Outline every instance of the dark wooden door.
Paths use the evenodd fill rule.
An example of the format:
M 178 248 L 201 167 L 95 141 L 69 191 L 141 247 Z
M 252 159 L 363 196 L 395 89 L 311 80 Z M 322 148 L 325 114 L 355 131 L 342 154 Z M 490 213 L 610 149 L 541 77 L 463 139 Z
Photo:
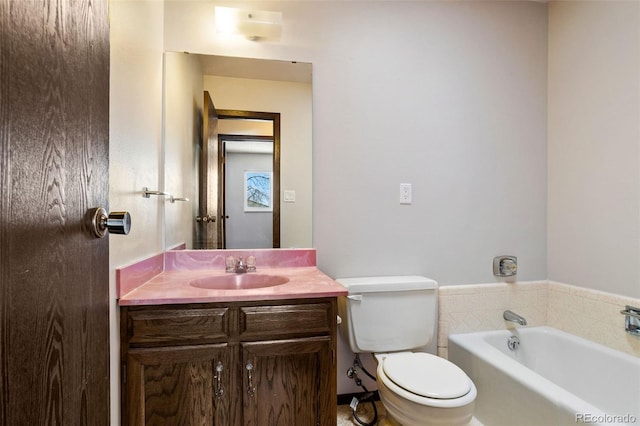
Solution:
M 93 239 L 82 218 L 89 208 L 108 205 L 109 47 L 108 0 L 0 0 L 0 401 L 0 425 L 109 425 L 109 402 L 108 239 Z
M 335 381 L 335 369 L 332 356 L 332 339 L 328 336 L 286 340 L 249 343 L 243 343 L 242 365 L 243 373 L 243 425 L 248 426 L 311 426 L 336 424 Z
M 199 184 L 199 216 L 209 219 L 197 223 L 197 227 L 195 248 L 210 249 L 223 248 L 222 221 L 222 201 L 219 189 L 218 128 L 218 116 L 209 92 L 205 91 L 203 105 L 203 119 L 202 142 L 200 157 Z

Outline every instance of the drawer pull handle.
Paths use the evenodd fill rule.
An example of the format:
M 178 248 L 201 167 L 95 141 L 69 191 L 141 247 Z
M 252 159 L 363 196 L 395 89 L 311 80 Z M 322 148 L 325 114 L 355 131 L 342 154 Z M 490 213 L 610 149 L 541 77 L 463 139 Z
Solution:
M 255 387 L 253 386 L 252 379 L 252 371 L 254 367 L 252 363 L 248 362 L 245 367 L 248 373 L 248 385 L 247 392 L 249 396 L 249 397 L 253 397 L 255 393 Z
M 220 400 L 224 394 L 224 389 L 222 388 L 221 377 L 223 369 L 224 369 L 222 363 L 219 361 L 216 366 L 216 372 L 215 376 L 216 382 L 215 395 L 216 399 Z

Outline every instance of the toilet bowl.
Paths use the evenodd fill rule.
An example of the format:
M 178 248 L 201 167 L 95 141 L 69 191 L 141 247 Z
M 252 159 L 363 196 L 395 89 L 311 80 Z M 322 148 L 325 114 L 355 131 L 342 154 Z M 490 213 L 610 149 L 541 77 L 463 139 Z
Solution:
M 380 397 L 389 417 L 397 424 L 405 426 L 450 425 L 460 426 L 468 424 L 472 418 L 477 391 L 475 385 L 461 369 L 449 361 L 431 354 L 425 353 L 402 352 L 391 354 L 374 354 L 378 363 L 377 372 L 377 381 Z

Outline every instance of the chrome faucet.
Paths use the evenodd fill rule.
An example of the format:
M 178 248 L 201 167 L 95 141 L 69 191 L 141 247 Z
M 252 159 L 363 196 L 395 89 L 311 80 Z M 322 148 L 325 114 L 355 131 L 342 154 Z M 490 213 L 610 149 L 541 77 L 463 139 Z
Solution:
M 236 265 L 235 266 L 235 272 L 238 273 L 246 273 L 247 271 L 246 265 L 244 261 L 242 256 L 240 256 L 237 261 Z
M 527 322 L 525 318 L 509 310 L 505 310 L 503 314 L 503 318 L 504 320 L 516 323 L 522 326 L 526 326 Z
M 231 273 L 235 273 L 240 274 L 248 272 L 256 272 L 256 261 L 254 256 L 247 256 L 246 262 L 241 255 L 237 260 L 232 256 L 228 256 L 225 262 L 226 268 L 226 272 Z

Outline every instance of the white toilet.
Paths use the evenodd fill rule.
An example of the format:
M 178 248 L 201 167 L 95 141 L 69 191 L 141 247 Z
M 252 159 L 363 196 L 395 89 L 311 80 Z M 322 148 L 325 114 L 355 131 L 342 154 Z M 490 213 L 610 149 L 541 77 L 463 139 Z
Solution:
M 403 426 L 426 425 L 467 425 L 471 420 L 477 391 L 472 381 L 459 367 L 448 361 L 425 351 L 435 338 L 437 323 L 437 283 L 427 278 L 418 276 L 390 276 L 386 277 L 347 278 L 335 280 L 348 289 L 348 295 L 338 299 L 339 316 L 343 319 L 339 330 L 348 340 L 353 353 L 372 352 L 378 362 L 377 381 L 380 397 L 389 417 Z

